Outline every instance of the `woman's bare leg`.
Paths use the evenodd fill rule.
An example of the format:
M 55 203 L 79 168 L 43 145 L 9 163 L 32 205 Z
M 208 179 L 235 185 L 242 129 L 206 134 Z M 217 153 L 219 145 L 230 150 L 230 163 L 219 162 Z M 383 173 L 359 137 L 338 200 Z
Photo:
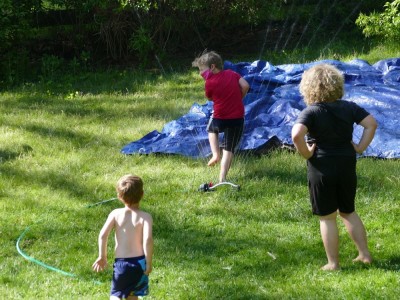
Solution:
M 320 269 L 325 270 L 339 270 L 339 234 L 336 221 L 337 216 L 337 212 L 324 216 L 320 216 L 320 230 L 322 239 L 327 257 L 328 263 Z
M 360 218 L 356 212 L 348 214 L 340 213 L 341 218 L 342 218 L 348 232 L 355 244 L 359 253 L 357 257 L 352 261 L 359 261 L 365 263 L 372 263 L 372 258 L 368 249 L 366 232 L 363 224 Z

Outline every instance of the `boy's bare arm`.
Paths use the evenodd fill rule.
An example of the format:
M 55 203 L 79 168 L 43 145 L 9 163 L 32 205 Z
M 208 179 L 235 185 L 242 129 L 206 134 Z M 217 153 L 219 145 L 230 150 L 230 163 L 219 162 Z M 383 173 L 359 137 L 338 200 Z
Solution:
M 239 85 L 241 90 L 242 96 L 242 98 L 244 98 L 249 90 L 250 87 L 248 82 L 242 77 L 239 80 Z
M 92 266 L 93 270 L 97 272 L 104 270 L 107 265 L 107 245 L 108 237 L 111 231 L 114 226 L 115 222 L 114 212 L 113 212 L 109 214 L 109 215 L 99 234 L 98 239 L 98 243 L 99 253 L 98 257 Z
M 153 248 L 153 244 L 152 225 L 153 221 L 151 215 L 147 214 L 144 218 L 143 229 L 143 244 L 144 252 L 146 260 L 146 269 L 144 273 L 148 276 L 152 270 L 152 264 Z

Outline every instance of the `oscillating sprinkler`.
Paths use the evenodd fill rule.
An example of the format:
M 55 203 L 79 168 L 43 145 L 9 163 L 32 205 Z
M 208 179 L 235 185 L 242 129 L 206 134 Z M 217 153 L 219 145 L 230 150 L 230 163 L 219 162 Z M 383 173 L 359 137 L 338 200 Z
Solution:
M 239 192 L 240 188 L 240 185 L 237 185 L 233 183 L 229 182 L 222 182 L 214 185 L 211 181 L 210 183 L 207 183 L 201 184 L 198 190 L 204 192 L 212 191 L 216 189 L 219 186 L 228 185 L 232 187 L 233 188 L 237 189 Z

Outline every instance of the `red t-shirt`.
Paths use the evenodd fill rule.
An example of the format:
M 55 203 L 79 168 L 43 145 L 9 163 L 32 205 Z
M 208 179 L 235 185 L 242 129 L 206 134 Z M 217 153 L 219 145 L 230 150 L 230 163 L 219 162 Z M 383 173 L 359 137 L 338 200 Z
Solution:
M 244 105 L 242 99 L 242 93 L 239 84 L 240 75 L 232 70 L 223 70 L 216 74 L 211 74 L 207 79 L 205 83 L 205 96 L 213 102 L 213 108 L 214 110 L 213 117 L 219 119 L 233 119 L 244 118 Z

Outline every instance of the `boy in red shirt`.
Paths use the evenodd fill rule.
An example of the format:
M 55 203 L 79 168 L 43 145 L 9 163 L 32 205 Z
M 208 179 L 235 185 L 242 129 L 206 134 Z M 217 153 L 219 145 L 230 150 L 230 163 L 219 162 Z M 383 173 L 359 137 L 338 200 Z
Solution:
M 249 83 L 237 73 L 231 70 L 223 70 L 223 61 L 219 54 L 214 51 L 203 53 L 203 54 L 192 62 L 192 66 L 199 68 L 200 75 L 205 79 L 205 95 L 209 100 L 213 101 L 213 113 L 207 126 L 208 136 L 212 153 L 212 158 L 208 161 L 208 166 L 212 166 L 216 164 L 221 160 L 221 166 L 219 177 L 219 182 L 225 182 L 227 174 L 232 163 L 234 152 L 240 141 L 243 132 L 244 124 L 244 107 L 243 100 L 249 89 Z M 224 142 L 222 155 L 221 159 L 219 145 L 219 133 L 224 132 Z

